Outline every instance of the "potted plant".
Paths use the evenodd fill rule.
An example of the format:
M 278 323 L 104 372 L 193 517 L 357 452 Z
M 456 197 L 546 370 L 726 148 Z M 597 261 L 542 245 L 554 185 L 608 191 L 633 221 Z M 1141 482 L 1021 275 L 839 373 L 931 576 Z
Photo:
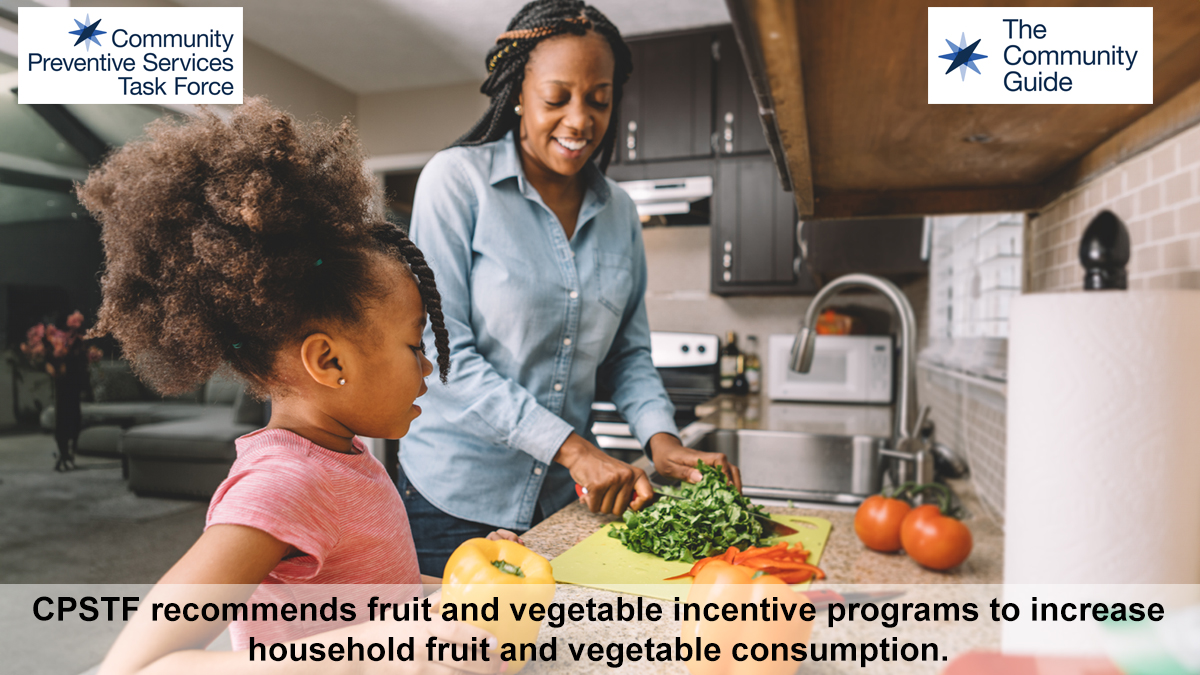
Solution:
M 31 366 L 44 368 L 53 380 L 55 405 L 55 437 L 58 448 L 55 471 L 63 471 L 74 468 L 74 452 L 82 426 L 81 402 L 88 380 L 88 365 L 102 359 L 102 351 L 83 338 L 83 313 L 77 310 L 66 319 L 66 328 L 58 328 L 54 323 L 38 323 L 28 329 L 25 342 L 18 347 Z

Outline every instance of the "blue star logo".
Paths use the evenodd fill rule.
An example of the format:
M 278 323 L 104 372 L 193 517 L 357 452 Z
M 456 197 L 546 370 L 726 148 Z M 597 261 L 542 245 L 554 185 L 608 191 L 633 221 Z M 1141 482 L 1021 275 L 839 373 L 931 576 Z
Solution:
M 106 34 L 107 31 L 98 30 L 98 26 L 101 20 L 99 19 L 94 23 L 90 23 L 90 14 L 85 16 L 85 22 L 74 21 L 79 29 L 68 33 L 79 37 L 74 43 L 74 47 L 81 43 L 85 43 L 85 50 L 90 51 L 90 43 L 95 42 L 98 46 L 102 46 L 101 42 L 97 39 L 99 35 Z
M 974 62 L 988 56 L 975 52 L 981 40 L 977 40 L 969 45 L 966 44 L 965 33 L 961 37 L 959 46 L 947 39 L 946 41 L 952 51 L 947 54 L 939 55 L 939 58 L 952 61 L 945 74 L 948 74 L 958 67 L 962 80 L 965 80 L 966 69 L 969 68 L 978 74 L 982 74 Z

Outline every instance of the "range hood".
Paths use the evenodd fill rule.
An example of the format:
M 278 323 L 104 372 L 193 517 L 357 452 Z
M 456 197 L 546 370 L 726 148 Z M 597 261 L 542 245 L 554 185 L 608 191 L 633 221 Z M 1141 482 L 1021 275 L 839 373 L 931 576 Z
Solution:
M 635 203 L 639 217 L 662 215 L 686 214 L 690 212 L 694 203 L 711 197 L 713 190 L 712 176 L 694 176 L 692 177 L 628 181 L 618 183 L 629 195 Z

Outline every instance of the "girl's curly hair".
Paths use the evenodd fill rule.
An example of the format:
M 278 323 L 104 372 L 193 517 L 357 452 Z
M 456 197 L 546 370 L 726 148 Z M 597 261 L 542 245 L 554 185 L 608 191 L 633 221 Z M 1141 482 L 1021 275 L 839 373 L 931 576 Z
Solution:
M 226 362 L 246 380 L 253 393 L 262 396 L 275 385 L 275 355 L 281 348 L 326 322 L 356 326 L 367 303 L 388 290 L 372 276 L 371 255 L 384 252 L 412 271 L 435 335 L 441 380 L 446 381 L 449 365 L 448 341 L 433 276 L 418 248 L 382 216 L 382 192 L 363 166 L 364 155 L 348 119 L 335 127 L 323 122 L 302 123 L 261 99 L 250 99 L 225 122 L 209 112 L 183 122 L 158 120 L 147 127 L 148 137 L 130 143 L 108 157 L 77 190 L 81 203 L 100 220 L 106 261 L 102 277 L 103 302 L 92 335 L 113 334 L 141 377 L 167 395 L 195 389 Z

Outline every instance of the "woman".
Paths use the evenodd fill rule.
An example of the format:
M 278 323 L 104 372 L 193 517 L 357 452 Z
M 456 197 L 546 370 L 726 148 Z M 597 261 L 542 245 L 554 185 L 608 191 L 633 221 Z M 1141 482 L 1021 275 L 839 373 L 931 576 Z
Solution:
M 448 386 L 430 387 L 431 411 L 418 418 L 403 445 L 399 485 L 412 526 L 422 573 L 439 576 L 450 553 L 463 541 L 500 527 L 521 531 L 574 500 L 576 483 L 587 488 L 586 503 L 592 511 L 619 515 L 627 508 L 640 508 L 653 494 L 645 472 L 610 457 L 587 439 L 590 410 L 598 384 L 613 392 L 612 399 L 663 475 L 698 481 L 697 461 L 720 466 L 740 489 L 740 475 L 722 454 L 697 452 L 680 444 L 670 402 L 650 358 L 648 322 L 645 309 L 646 267 L 640 225 L 631 198 L 603 175 L 613 148 L 615 111 L 631 67 L 629 51 L 617 30 L 599 11 L 577 0 L 536 0 L 521 9 L 486 56 L 490 75 L 480 90 L 492 98 L 488 112 L 453 147 L 436 155 L 422 173 L 416 191 L 410 236 L 426 253 L 440 288 L 454 362 Z

